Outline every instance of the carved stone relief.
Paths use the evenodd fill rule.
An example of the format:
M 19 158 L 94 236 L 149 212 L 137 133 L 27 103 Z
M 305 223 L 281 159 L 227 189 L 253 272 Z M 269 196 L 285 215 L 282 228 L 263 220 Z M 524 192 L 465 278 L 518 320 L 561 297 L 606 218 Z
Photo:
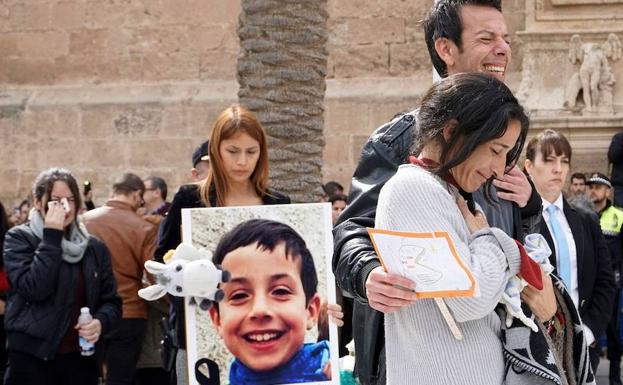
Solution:
M 564 107 L 575 111 L 582 110 L 590 112 L 614 113 L 613 98 L 615 79 L 610 68 L 609 59 L 616 62 L 622 55 L 622 49 L 621 42 L 615 34 L 611 33 L 603 44 L 593 43 L 584 43 L 578 34 L 574 34 L 570 40 L 568 57 L 572 64 L 580 63 L 579 69 L 571 76 L 566 85 Z M 583 106 L 577 103 L 580 91 L 582 92 Z

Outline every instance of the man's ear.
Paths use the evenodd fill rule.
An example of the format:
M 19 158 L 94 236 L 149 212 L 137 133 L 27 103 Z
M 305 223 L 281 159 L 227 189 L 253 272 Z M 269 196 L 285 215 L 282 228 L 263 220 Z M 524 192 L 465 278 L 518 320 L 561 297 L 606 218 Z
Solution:
M 309 330 L 316 326 L 317 326 L 321 305 L 321 301 L 320 297 L 317 292 L 310 300 L 307 306 L 307 330 Z
M 192 180 L 196 180 L 197 179 L 199 174 L 197 169 L 193 167 L 191 170 L 191 178 Z
M 435 40 L 434 46 L 437 53 L 442 60 L 446 65 L 448 69 L 455 65 L 455 57 L 458 52 L 458 48 L 454 42 L 447 38 L 443 37 Z
M 447 143 L 454 133 L 454 130 L 457 129 L 458 125 L 458 121 L 455 119 L 450 119 L 445 125 L 443 129 L 443 135 L 445 142 L 446 140 Z
M 221 337 L 222 337 L 221 332 L 221 326 L 219 309 L 217 308 L 217 304 L 212 304 L 212 305 L 209 309 L 209 314 L 213 324 L 215 328 Z

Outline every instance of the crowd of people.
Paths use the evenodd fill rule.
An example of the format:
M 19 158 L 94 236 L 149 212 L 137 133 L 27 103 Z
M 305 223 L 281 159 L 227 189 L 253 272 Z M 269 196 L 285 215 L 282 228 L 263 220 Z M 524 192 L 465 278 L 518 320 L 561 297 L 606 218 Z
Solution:
M 600 172 L 574 173 L 568 178 L 573 150 L 565 135 L 547 128 L 528 141 L 529 117 L 503 80 L 511 59 L 511 47 L 499 0 L 438 0 L 424 19 L 424 35 L 433 65 L 442 79 L 432 84 L 415 110 L 400 113 L 373 133 L 364 147 L 347 196 L 342 185 L 334 181 L 325 183 L 320 201 L 331 203 L 334 241 L 333 269 L 338 289 L 338 306 L 329 306 L 340 328 L 340 355 L 346 355 L 346 344 L 354 339 L 355 377 L 359 384 L 594 384 L 601 353 L 607 345 L 610 385 L 621 385 L 620 278 L 623 243 L 623 132 L 614 136 L 608 152 L 613 178 Z M 144 270 L 146 260 L 165 262 L 167 252 L 181 244 L 182 208 L 289 204 L 290 197 L 269 187 L 268 137 L 258 118 L 244 106 L 234 105 L 222 111 L 212 126 L 210 137 L 193 151 L 189 183 L 180 187 L 169 202 L 167 181 L 156 175 L 121 174 L 111 187 L 111 197 L 96 208 L 90 183 L 79 183 L 69 170 L 61 168 L 44 169 L 34 181 L 31 195 L 8 211 L 0 204 L 0 246 L 2 250 L 0 311 L 4 327 L 0 336 L 0 362 L 5 384 L 185 384 L 187 369 L 184 301 L 177 297 L 146 303 L 136 293 L 152 279 Z M 369 237 L 368 228 L 422 233 L 447 232 L 460 259 L 473 274 L 479 295 L 465 298 L 423 299 L 417 296 L 418 283 L 384 268 Z M 520 296 L 520 310 L 535 328 L 514 318 L 501 303 L 514 276 L 526 280 Z M 539 233 L 549 254 L 544 268 L 532 260 L 526 250 L 527 237 Z M 245 367 L 254 357 L 238 357 L 239 373 L 257 373 L 263 369 Z M 215 323 L 221 325 L 223 307 L 210 310 Z M 89 342 L 96 345 L 95 355 L 81 354 Z M 85 307 L 91 316 L 88 321 L 77 322 Z M 282 360 L 295 359 L 299 346 Z M 288 267 L 300 270 L 302 262 Z

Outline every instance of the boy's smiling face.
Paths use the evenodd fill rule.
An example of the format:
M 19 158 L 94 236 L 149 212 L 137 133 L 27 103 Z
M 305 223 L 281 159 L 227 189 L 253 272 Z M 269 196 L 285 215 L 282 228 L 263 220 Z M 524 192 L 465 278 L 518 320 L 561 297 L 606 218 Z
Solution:
M 278 244 L 273 251 L 258 248 L 257 242 L 253 244 L 233 250 L 224 257 L 221 267 L 231 273 L 232 280 L 221 285 L 225 295 L 218 308 L 212 307 L 210 313 L 212 320 L 229 351 L 248 367 L 256 371 L 265 371 L 273 369 L 289 361 L 303 345 L 306 330 L 316 326 L 321 300 L 316 292 L 307 305 L 300 275 L 301 263 L 300 257 L 294 258 L 285 256 L 285 243 Z

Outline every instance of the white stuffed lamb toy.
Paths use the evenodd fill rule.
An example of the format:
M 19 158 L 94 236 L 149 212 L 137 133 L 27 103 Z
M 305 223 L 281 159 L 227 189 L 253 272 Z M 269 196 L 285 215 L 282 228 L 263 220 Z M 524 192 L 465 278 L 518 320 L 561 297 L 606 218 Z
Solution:
M 138 293 L 141 298 L 151 301 L 163 297 L 166 293 L 180 297 L 191 297 L 190 304 L 199 303 L 201 309 L 208 310 L 212 301 L 219 302 L 223 297 L 223 291 L 218 288 L 219 283 L 229 281 L 230 277 L 229 272 L 220 269 L 211 262 L 212 254 L 205 249 L 197 250 L 191 245 L 183 243 L 165 255 L 164 260 L 169 262 L 164 264 L 154 261 L 145 261 L 145 269 L 155 277 L 156 284 L 139 290 Z

